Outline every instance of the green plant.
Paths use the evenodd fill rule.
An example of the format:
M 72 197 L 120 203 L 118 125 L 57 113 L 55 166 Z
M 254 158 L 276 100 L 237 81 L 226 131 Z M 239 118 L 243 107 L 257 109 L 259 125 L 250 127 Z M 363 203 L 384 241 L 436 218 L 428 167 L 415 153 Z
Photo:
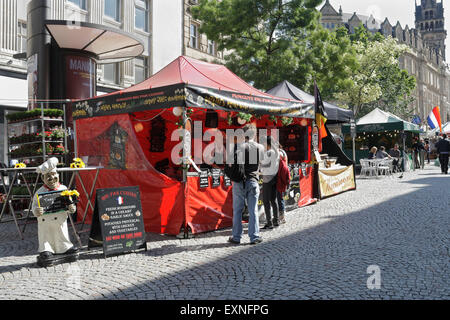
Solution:
M 246 121 L 246 122 L 250 122 L 250 121 L 252 117 L 252 115 L 247 113 L 241 112 L 239 112 L 238 115 L 238 117 Z
M 273 116 L 269 116 L 269 120 L 274 122 L 275 123 L 276 123 L 278 119 L 276 118 L 278 117 L 271 115 Z
M 282 117 L 281 120 L 283 126 L 287 126 L 289 125 L 293 122 L 293 118 L 289 117 Z
M 232 114 L 233 113 L 229 112 L 227 114 L 227 121 L 228 125 L 229 125 L 231 126 L 233 121 Z
M 65 130 L 63 128 L 57 127 L 53 129 L 52 128 L 51 135 L 52 140 L 60 140 L 64 139 L 65 135 Z
M 63 154 L 65 151 L 65 149 L 63 145 L 60 144 L 58 145 L 57 146 L 53 148 L 53 152 L 57 154 Z

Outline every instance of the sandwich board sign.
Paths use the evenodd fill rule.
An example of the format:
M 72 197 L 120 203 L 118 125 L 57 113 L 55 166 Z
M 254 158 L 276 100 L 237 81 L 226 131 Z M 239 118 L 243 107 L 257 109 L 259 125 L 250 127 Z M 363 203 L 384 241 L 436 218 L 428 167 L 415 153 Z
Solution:
M 99 189 L 96 190 L 96 200 L 92 222 L 89 241 L 88 248 L 103 246 L 104 256 L 106 256 L 132 252 L 141 249 L 146 249 L 145 232 L 139 188 L 137 185 L 132 187 L 126 187 Z

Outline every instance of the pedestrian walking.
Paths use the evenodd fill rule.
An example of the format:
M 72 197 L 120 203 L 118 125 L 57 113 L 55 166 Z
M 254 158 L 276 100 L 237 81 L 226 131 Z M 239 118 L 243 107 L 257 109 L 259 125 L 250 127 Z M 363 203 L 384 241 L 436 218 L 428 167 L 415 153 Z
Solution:
M 259 178 L 260 161 L 264 158 L 264 147 L 260 144 L 254 141 L 256 136 L 256 127 L 250 124 L 243 127 L 245 135 L 245 141 L 237 152 L 237 158 L 238 162 L 230 166 L 227 162 L 228 170 L 234 167 L 239 169 L 238 171 L 242 172 L 242 176 L 236 179 L 227 174 L 233 182 L 232 190 L 233 200 L 233 218 L 232 235 L 228 240 L 229 243 L 239 244 L 243 233 L 242 218 L 242 214 L 246 201 L 249 213 L 248 230 L 248 234 L 251 244 L 256 244 L 262 242 L 262 238 L 259 233 L 259 220 L 257 214 L 257 205 L 260 191 L 258 182 Z
M 439 156 L 439 159 L 441 167 L 441 172 L 444 174 L 448 174 L 449 159 L 450 149 L 450 141 L 447 140 L 447 137 L 445 133 L 442 138 L 436 144 L 437 152 Z
M 419 157 L 420 165 L 421 169 L 424 169 L 425 162 L 425 158 L 426 152 L 424 141 L 423 139 L 420 139 L 419 144 Z
M 429 140 L 425 140 L 425 144 L 424 147 L 426 152 L 426 156 L 428 164 L 430 164 L 430 154 L 431 150 Z
M 419 159 L 420 146 L 420 142 L 418 138 L 414 138 L 414 142 L 412 146 L 413 151 L 413 155 L 414 167 L 415 169 L 419 169 L 421 167 Z
M 280 191 L 279 181 L 281 177 L 277 177 L 277 200 L 279 212 L 279 224 L 283 224 L 286 223 L 285 216 L 285 202 L 284 197 L 286 190 Z M 283 162 L 287 167 L 288 165 L 288 158 L 287 154 L 283 149 L 280 143 L 279 146 L 280 162 L 279 167 L 283 165 Z M 289 181 L 286 186 L 289 187 Z
M 261 173 L 263 181 L 263 202 L 266 219 L 266 223 L 263 229 L 271 229 L 279 226 L 278 213 L 277 191 L 276 184 L 280 158 L 278 148 L 275 141 L 273 141 L 271 136 L 267 136 L 266 151 L 264 155 L 264 158 L 261 164 Z M 272 216 L 272 211 L 273 213 L 273 219 Z

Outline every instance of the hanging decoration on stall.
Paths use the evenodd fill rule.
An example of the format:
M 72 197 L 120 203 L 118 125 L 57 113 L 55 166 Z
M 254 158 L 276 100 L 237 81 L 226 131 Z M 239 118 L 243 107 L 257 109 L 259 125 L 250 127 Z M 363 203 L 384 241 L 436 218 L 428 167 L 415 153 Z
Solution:
M 207 110 L 206 114 L 205 123 L 205 127 L 208 128 L 217 128 L 218 126 L 218 113 L 215 111 L 211 110 Z
M 200 188 L 208 188 L 209 186 L 209 171 L 207 170 L 202 170 L 200 174 L 199 183 L 200 184 Z
M 145 231 L 140 196 L 140 191 L 137 185 L 132 187 L 127 187 L 100 189 L 96 189 L 96 201 L 93 215 L 88 247 L 89 249 L 102 246 L 103 248 L 104 257 L 123 253 L 127 253 L 142 249 L 146 249 Z
M 314 152 L 319 150 L 319 142 L 318 129 L 315 125 L 313 128 L 312 135 L 312 144 Z
M 110 143 L 110 148 L 109 157 L 108 168 L 113 169 L 121 169 L 126 170 L 126 145 L 128 134 L 123 128 L 121 128 L 117 121 L 110 127 L 108 132 Z
M 305 178 L 306 177 L 308 176 L 306 168 L 306 163 L 302 162 L 300 167 L 301 169 L 302 174 Z
M 230 178 L 224 173 L 223 175 L 224 179 L 224 186 L 227 187 L 232 186 L 232 183 Z
M 148 137 L 148 138 L 150 142 L 150 152 L 164 152 L 164 145 L 166 137 L 166 127 L 165 120 L 160 116 L 151 121 L 150 137 Z
M 221 170 L 216 168 L 214 168 L 211 170 L 212 180 L 212 187 L 218 187 L 220 186 L 220 182 Z

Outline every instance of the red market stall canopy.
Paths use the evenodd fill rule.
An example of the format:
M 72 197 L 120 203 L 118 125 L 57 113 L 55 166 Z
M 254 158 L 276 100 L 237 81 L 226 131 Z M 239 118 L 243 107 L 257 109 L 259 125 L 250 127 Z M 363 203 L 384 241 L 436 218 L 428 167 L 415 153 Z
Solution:
M 72 117 L 76 120 L 77 154 L 88 165 L 105 167 L 98 174 L 97 188 L 108 188 L 120 186 L 139 186 L 145 226 L 147 232 L 178 234 L 182 225 L 189 228 L 195 233 L 213 230 L 231 226 L 233 214 L 231 184 L 226 183 L 223 173 L 208 176 L 209 187 L 203 187 L 199 184 L 201 180 L 198 172 L 187 172 L 186 182 L 179 179 L 181 167 L 171 161 L 171 154 L 179 142 L 171 139 L 171 135 L 178 127 L 179 116 L 166 111 L 177 106 L 195 109 L 188 117 L 193 121 L 201 121 L 203 129 L 214 128 L 218 131 L 240 126 L 227 123 L 227 116 L 233 112 L 243 112 L 253 114 L 258 127 L 271 130 L 280 126 L 281 120 L 270 120 L 269 116 L 284 117 L 294 117 L 292 126 L 280 127 L 280 136 L 289 140 L 289 158 L 305 164 L 311 159 L 311 123 L 315 116 L 313 104 L 271 96 L 252 87 L 223 66 L 212 64 L 181 56 L 150 78 L 130 88 L 85 100 L 74 101 Z M 307 205 L 317 201 L 313 197 L 313 167 L 306 167 L 301 170 L 297 167 L 291 170 L 298 176 L 297 191 L 293 191 L 292 204 L 299 206 Z M 214 125 L 208 126 L 207 117 L 210 110 L 217 111 L 218 119 Z M 92 173 L 81 173 L 84 181 L 91 184 L 95 177 Z M 87 199 L 82 196 L 79 204 L 81 213 L 86 208 Z M 88 211 L 88 222 L 91 217 Z
M 190 107 L 239 112 L 243 112 L 256 115 L 269 114 L 275 116 L 285 116 L 314 119 L 314 103 L 305 103 L 299 100 L 279 98 L 255 89 L 222 65 L 212 64 L 183 56 L 180 56 L 164 68 L 147 80 L 123 90 L 74 103 L 73 108 L 73 116 L 75 120 L 85 118 L 103 116 L 149 110 L 177 107 Z

